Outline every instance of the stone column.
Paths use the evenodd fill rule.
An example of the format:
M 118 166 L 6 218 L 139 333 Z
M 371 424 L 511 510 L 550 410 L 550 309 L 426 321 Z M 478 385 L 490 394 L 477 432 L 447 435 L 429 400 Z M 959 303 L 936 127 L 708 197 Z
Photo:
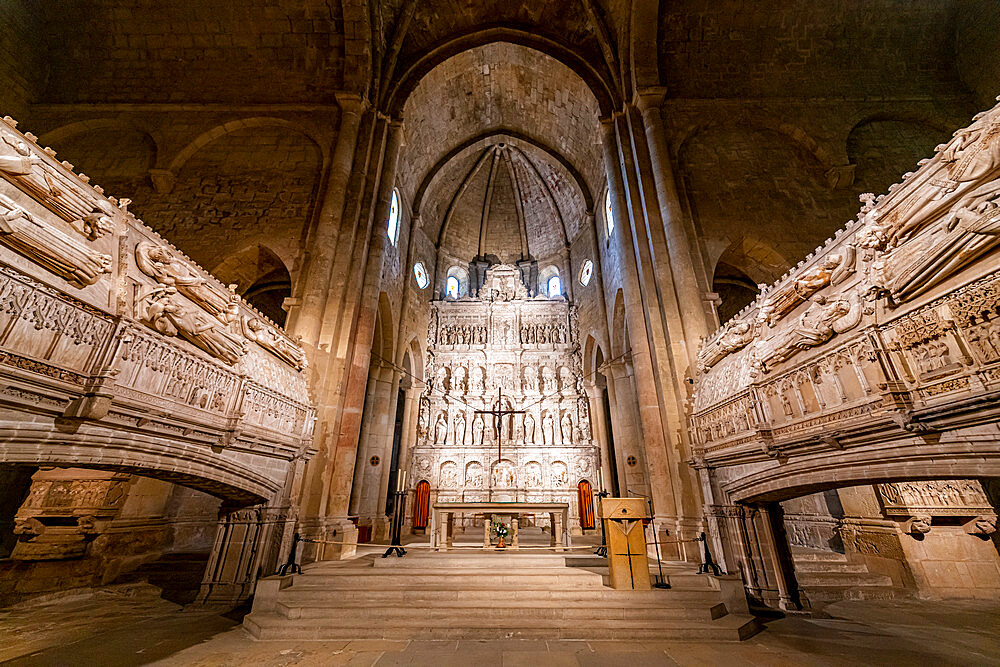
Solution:
M 801 606 L 798 601 L 798 592 L 787 544 L 782 525 L 782 512 L 778 503 L 767 503 L 759 506 L 762 531 L 761 536 L 764 548 L 773 571 L 779 599 L 778 603 L 781 610 L 800 610 Z
M 570 259 L 570 249 L 568 245 L 560 250 L 560 272 L 563 277 L 561 286 L 563 294 L 572 302 L 575 285 L 575 279 L 572 273 L 572 265 Z
M 623 258 L 622 282 L 631 353 L 637 372 L 637 397 L 642 435 L 631 442 L 645 444 L 651 476 L 654 472 L 659 483 L 652 484 L 657 510 L 673 515 L 674 505 L 666 458 L 665 430 L 660 411 L 660 398 L 653 366 L 653 354 L 647 332 L 647 320 L 639 278 L 629 215 L 625 214 L 625 191 L 614 121 L 610 119 L 602 119 L 602 143 L 611 196 L 612 209 L 615 220 L 614 234 Z M 618 394 L 618 403 L 623 398 Z
M 661 217 L 664 229 L 676 296 L 681 312 L 685 340 L 687 344 L 690 364 L 695 362 L 700 341 L 710 333 L 705 308 L 707 303 L 705 291 L 699 286 L 694 261 L 693 244 L 684 225 L 684 213 L 677 191 L 675 177 L 670 158 L 660 110 L 665 90 L 653 90 L 639 94 L 638 103 L 645 131 Z
M 398 122 L 391 122 L 388 129 L 375 209 L 371 240 L 363 275 L 361 295 L 357 308 L 356 322 L 351 331 L 351 350 L 344 374 L 339 425 L 329 467 L 329 492 L 327 496 L 326 515 L 335 519 L 345 532 L 349 533 L 347 514 L 352 478 L 346 471 L 353 471 L 360 436 L 363 401 L 371 356 L 371 343 L 374 332 L 384 255 L 387 239 L 385 227 L 380 223 L 387 215 L 391 193 L 394 186 L 396 169 L 402 136 L 402 125 Z M 326 551 L 327 556 L 346 558 L 354 555 L 356 547 L 348 543 L 338 550 Z M 345 541 L 350 542 L 350 535 L 344 535 Z
M 334 254 L 340 249 L 336 243 L 341 226 L 349 180 L 353 164 L 361 116 L 365 103 L 359 96 L 340 92 L 336 98 L 341 111 L 340 124 L 328 174 L 323 201 L 309 248 L 310 254 L 301 279 L 300 303 L 289 309 L 287 329 L 302 338 L 307 347 L 318 344 L 325 309 L 327 305 Z

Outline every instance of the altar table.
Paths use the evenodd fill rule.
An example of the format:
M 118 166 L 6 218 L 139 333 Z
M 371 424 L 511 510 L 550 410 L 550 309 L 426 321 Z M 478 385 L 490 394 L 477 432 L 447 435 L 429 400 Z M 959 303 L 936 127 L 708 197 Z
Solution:
M 484 514 L 484 549 L 490 547 L 489 519 L 493 515 L 511 516 L 510 549 L 519 549 L 518 536 L 518 517 L 522 514 L 549 513 L 551 527 L 550 546 L 559 551 L 572 545 L 568 524 L 568 503 L 522 502 L 440 502 L 432 505 L 430 520 L 430 547 L 439 550 L 447 550 L 452 547 L 454 520 L 455 514 Z M 557 543 L 557 534 L 562 537 Z

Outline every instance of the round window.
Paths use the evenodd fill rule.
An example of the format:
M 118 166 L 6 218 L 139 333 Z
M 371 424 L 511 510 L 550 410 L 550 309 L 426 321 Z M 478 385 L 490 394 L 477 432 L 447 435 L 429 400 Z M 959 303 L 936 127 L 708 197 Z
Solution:
M 580 283 L 584 286 L 587 286 L 591 280 L 594 269 L 594 265 L 593 261 L 588 259 L 589 260 L 585 260 L 581 268 L 579 279 Z
M 417 284 L 420 289 L 423 289 L 427 287 L 429 283 L 429 278 L 423 263 L 418 261 L 414 264 L 413 269 L 414 276 Z

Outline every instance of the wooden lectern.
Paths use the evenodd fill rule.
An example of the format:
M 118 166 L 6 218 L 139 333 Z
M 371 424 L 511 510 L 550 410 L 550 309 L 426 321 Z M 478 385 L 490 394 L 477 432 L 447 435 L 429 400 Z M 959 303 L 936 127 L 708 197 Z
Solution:
M 620 589 L 649 590 L 651 586 L 646 549 L 643 519 L 649 518 L 648 506 L 644 498 L 618 498 L 608 497 L 601 500 L 601 514 L 604 524 L 607 546 L 610 581 L 613 588 Z

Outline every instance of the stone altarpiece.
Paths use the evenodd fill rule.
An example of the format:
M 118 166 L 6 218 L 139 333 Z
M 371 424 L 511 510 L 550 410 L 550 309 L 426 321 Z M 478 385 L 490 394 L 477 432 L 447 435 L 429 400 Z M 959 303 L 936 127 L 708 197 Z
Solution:
M 411 486 L 426 479 L 432 488 L 432 501 L 518 501 L 570 503 L 570 527 L 580 529 L 577 486 L 582 479 L 595 483 L 600 455 L 593 438 L 588 402 L 583 387 L 576 307 L 562 298 L 530 297 L 516 266 L 497 265 L 490 268 L 478 295 L 432 302 L 425 371 L 428 382 L 420 400 L 417 439 L 411 459 Z M 493 416 L 475 413 L 499 407 L 504 410 L 524 410 L 523 414 L 502 416 L 498 435 Z

